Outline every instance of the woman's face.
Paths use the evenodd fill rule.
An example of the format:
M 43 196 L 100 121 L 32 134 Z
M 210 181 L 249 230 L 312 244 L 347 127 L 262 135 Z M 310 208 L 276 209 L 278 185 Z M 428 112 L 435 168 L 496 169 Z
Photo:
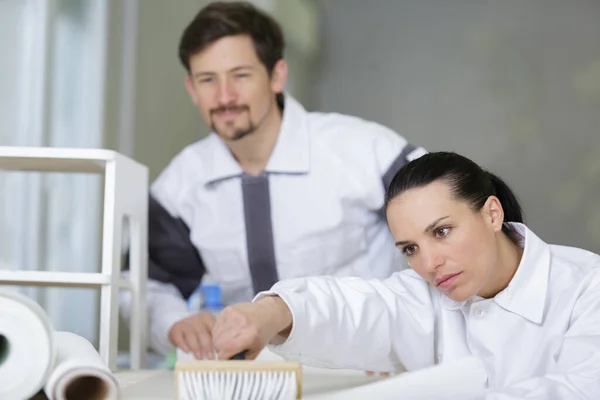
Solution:
M 501 234 L 503 214 L 499 200 L 494 196 L 490 196 L 480 211 L 474 211 L 465 201 L 454 198 L 447 183 L 441 179 L 422 187 L 408 190 L 395 198 L 388 205 L 387 216 L 390 229 L 397 246 L 405 255 L 411 267 L 422 277 L 455 301 L 465 301 L 479 292 L 493 274 L 499 257 L 497 235 Z

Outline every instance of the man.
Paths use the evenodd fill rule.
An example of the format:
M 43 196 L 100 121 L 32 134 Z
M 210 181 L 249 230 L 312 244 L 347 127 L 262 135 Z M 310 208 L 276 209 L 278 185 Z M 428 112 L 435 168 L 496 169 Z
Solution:
M 172 344 L 200 358 L 213 356 L 210 330 L 215 317 L 205 313 L 193 315 L 187 310 L 186 302 L 205 274 L 221 286 L 225 305 L 251 299 L 256 292 L 268 289 L 280 279 L 321 274 L 382 278 L 401 268 L 400 254 L 394 251 L 382 210 L 385 187 L 401 166 L 424 153 L 423 149 L 410 145 L 398 134 L 378 124 L 339 114 L 308 113 L 298 102 L 284 92 L 288 69 L 283 57 L 284 41 L 280 28 L 274 20 L 248 3 L 220 2 L 210 4 L 201 11 L 184 31 L 179 48 L 180 59 L 188 72 L 185 83 L 191 99 L 213 131 L 211 135 L 189 146 L 173 159 L 151 187 L 149 226 L 149 290 L 148 303 L 151 326 L 150 343 L 155 350 L 164 354 Z M 122 312 L 128 314 L 128 299 L 123 297 Z

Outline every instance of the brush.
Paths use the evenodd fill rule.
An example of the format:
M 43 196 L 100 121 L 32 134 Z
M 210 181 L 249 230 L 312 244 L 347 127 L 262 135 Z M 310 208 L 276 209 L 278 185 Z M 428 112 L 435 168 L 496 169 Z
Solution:
M 174 369 L 175 379 L 175 400 L 253 400 L 291 400 L 300 399 L 302 395 L 302 367 L 300 363 L 284 361 L 257 361 L 245 360 L 245 351 L 227 360 L 195 360 L 177 361 Z

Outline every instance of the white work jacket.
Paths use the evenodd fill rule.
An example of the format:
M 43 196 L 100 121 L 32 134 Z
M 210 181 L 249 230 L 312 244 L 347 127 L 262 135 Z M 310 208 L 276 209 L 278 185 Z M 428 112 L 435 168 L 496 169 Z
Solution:
M 256 178 L 246 176 L 224 142 L 215 133 L 189 146 L 174 158 L 151 186 L 149 241 L 150 245 L 148 297 L 152 346 L 162 353 L 169 347 L 167 334 L 173 323 L 189 315 L 185 301 L 203 277 L 221 286 L 224 305 L 251 300 L 258 291 L 270 288 L 275 281 L 256 291 L 257 273 L 250 268 L 251 250 L 256 258 L 266 257 L 270 248 L 278 280 L 323 274 L 383 279 L 406 266 L 395 248 L 382 211 L 386 185 L 401 166 L 426 152 L 423 148 L 411 145 L 402 136 L 380 124 L 341 114 L 308 112 L 292 97 L 286 96 L 281 129 L 274 149 L 265 169 L 263 184 L 268 180 L 268 191 L 244 193 L 244 185 Z M 128 317 L 129 297 L 125 292 L 121 297 L 123 316 Z M 249 225 L 247 217 L 263 216 Z M 270 202 L 265 210 L 265 196 Z
M 396 371 L 401 365 L 409 371 L 471 356 L 480 357 L 488 376 L 486 400 L 523 399 L 600 399 L 600 256 L 582 249 L 546 244 L 523 224 L 512 224 L 521 235 L 524 252 L 517 271 L 507 288 L 491 299 L 475 297 L 465 302 L 454 302 L 411 270 L 402 271 L 385 280 L 365 280 L 357 278 L 312 277 L 279 282 L 270 291 L 259 294 L 257 298 L 270 294 L 277 294 L 287 303 L 293 313 L 293 328 L 287 342 L 270 348 L 283 357 L 297 359 L 312 366 L 353 368 L 378 371 Z

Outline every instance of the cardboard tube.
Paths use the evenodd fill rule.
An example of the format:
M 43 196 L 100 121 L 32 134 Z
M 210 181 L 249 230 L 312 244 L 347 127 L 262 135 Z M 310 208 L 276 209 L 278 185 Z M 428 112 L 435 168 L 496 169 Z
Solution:
M 103 361 L 91 343 L 82 337 L 68 332 L 55 332 L 54 337 L 56 349 L 56 359 L 55 366 L 44 388 L 45 393 L 50 400 L 77 400 L 81 399 L 92 400 L 111 400 L 120 398 L 119 387 L 115 377 Z

